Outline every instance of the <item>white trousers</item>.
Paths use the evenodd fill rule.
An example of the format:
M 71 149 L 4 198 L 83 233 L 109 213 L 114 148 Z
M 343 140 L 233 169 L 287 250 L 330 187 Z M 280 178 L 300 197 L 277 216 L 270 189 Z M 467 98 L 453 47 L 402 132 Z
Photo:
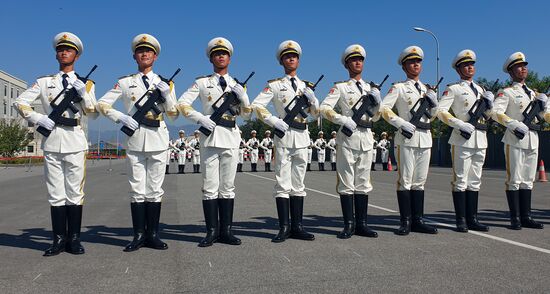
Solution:
M 250 158 L 251 163 L 256 163 L 258 162 L 258 158 L 259 150 L 257 149 L 252 149 L 251 154 L 251 160 Z
M 236 173 L 238 158 L 238 148 L 229 149 L 225 148 L 205 147 L 201 149 L 201 162 L 203 170 L 202 174 L 203 180 L 203 200 L 211 200 L 221 198 L 231 199 L 235 197 L 235 187 L 234 182 Z
M 389 158 L 389 150 L 387 149 L 385 150 L 381 150 L 381 162 L 383 163 L 387 163 Z
M 355 150 L 338 145 L 337 150 L 338 154 L 336 163 L 338 180 L 337 183 L 337 192 L 340 194 L 344 194 L 349 195 L 357 193 L 367 195 L 373 188 L 370 179 L 370 174 L 373 154 L 372 150 L 364 151 Z
M 185 165 L 186 156 L 186 152 L 184 151 L 179 151 L 178 154 L 178 165 Z
M 85 182 L 86 156 L 87 151 L 79 151 L 81 152 L 67 153 L 44 152 L 44 167 L 48 196 L 48 200 L 51 206 L 76 205 L 82 205 L 84 194 L 83 190 Z
M 289 196 L 306 196 L 304 181 L 307 167 L 307 148 L 289 148 L 277 147 L 275 150 L 275 171 L 276 183 L 274 189 L 274 197 L 278 197 L 289 198 Z
M 269 150 L 264 150 L 264 159 L 265 163 L 271 163 L 272 159 L 272 151 L 273 153 L 272 149 L 267 149 Z
M 320 163 L 324 163 L 326 158 L 325 157 L 325 151 L 324 149 L 319 149 L 321 150 L 318 150 L 317 154 L 319 164 Z
M 372 150 L 373 155 L 372 156 L 372 163 L 376 163 L 377 151 L 376 147 L 375 149 L 374 147 Z
M 130 186 L 130 193 L 131 202 L 161 202 L 164 193 L 162 186 L 165 176 L 166 155 L 167 151 L 147 152 L 131 151 L 127 151 L 128 174 Z
M 398 174 L 397 191 L 408 190 L 424 190 L 424 186 L 427 178 L 429 168 L 431 152 L 431 148 L 425 148 L 402 146 L 397 145 L 397 152 Z
M 311 164 L 312 160 L 312 156 L 313 152 L 312 148 L 307 148 L 307 163 Z
M 330 159 L 331 163 L 335 163 L 337 161 L 336 156 L 337 151 L 335 151 L 331 150 L 330 153 Z
M 244 149 L 239 149 L 238 154 L 238 163 L 243 164 L 244 162 Z
M 193 153 L 193 155 L 192 159 L 193 165 L 197 165 L 201 163 L 201 158 L 200 153 Z
M 530 190 L 533 188 L 533 184 L 536 175 L 537 169 L 538 149 L 522 149 L 509 145 L 504 146 L 505 151 L 506 167 L 507 176 L 505 184 L 506 186 L 506 190 L 514 190 L 525 189 Z
M 465 147 L 452 145 L 451 148 L 453 176 L 451 183 L 453 191 L 458 192 L 462 192 L 466 190 L 473 191 L 480 191 L 482 171 L 486 153 L 486 149 L 472 148 L 467 148 Z

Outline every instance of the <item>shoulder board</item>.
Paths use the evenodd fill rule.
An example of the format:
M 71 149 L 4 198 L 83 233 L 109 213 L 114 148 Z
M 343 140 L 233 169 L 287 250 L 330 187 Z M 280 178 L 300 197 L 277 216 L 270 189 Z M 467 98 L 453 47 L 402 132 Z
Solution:
M 270 83 L 282 80 L 284 78 L 275 78 L 277 79 L 268 80 L 268 83 Z
M 118 78 L 120 80 L 131 77 L 135 74 L 132 74 L 128 75 L 122 76 Z
M 309 81 L 303 80 L 303 82 L 307 85 L 305 86 L 312 87 L 315 85 L 313 83 Z
M 213 75 L 205 75 L 201 76 L 194 78 L 197 80 L 205 78 L 208 78 L 212 76 Z
M 396 82 L 392 83 L 392 85 L 396 85 L 401 84 L 407 82 L 405 81 L 398 81 L 400 82 Z
M 51 74 L 53 75 L 46 75 L 38 77 L 37 79 L 46 78 L 56 77 L 55 76 L 55 74 Z
M 343 83 L 347 83 L 347 81 L 336 81 L 338 82 L 334 82 L 334 85 Z
M 450 87 L 451 86 L 460 84 L 460 82 L 455 82 L 453 83 L 447 84 L 447 87 Z

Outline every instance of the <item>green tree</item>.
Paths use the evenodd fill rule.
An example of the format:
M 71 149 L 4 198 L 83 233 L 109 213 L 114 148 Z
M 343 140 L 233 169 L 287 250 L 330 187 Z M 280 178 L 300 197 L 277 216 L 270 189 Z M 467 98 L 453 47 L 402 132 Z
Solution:
M 5 157 L 14 157 L 18 153 L 24 150 L 24 149 L 30 140 L 27 129 L 23 126 L 17 123 L 16 120 L 2 120 L 0 123 L 0 156 Z

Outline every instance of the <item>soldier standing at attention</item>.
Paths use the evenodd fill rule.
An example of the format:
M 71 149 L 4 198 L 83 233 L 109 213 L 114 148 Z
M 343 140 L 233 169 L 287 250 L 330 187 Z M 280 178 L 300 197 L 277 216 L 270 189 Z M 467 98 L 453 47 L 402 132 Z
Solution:
M 44 171 L 50 208 L 53 236 L 53 244 L 45 251 L 44 256 L 53 256 L 65 251 L 74 254 L 82 254 L 86 252 L 80 242 L 80 237 L 84 195 L 83 188 L 85 181 L 86 155 L 88 148 L 86 135 L 83 130 L 87 128 L 88 118 L 97 119 L 94 81 L 79 76 L 74 70 L 75 64 L 83 52 L 83 44 L 77 36 L 68 32 L 61 32 L 54 37 L 53 46 L 56 52 L 56 58 L 59 64 L 59 72 L 53 75 L 41 77 L 28 89 L 19 95 L 13 104 L 23 118 L 29 122 L 38 125 L 48 136 L 44 135 L 41 148 L 44 152 Z M 68 109 L 62 113 L 63 120 L 55 122 L 46 115 L 35 112 L 32 106 L 35 99 L 40 99 L 42 106 L 46 113 L 50 113 L 55 110 L 50 103 L 61 93 L 55 104 L 59 105 L 63 99 L 68 99 L 73 94 L 83 99 L 78 103 L 73 103 L 77 112 Z
M 251 167 L 251 171 L 253 172 L 257 172 L 257 165 L 259 154 L 260 141 L 256 138 L 257 133 L 254 129 L 251 132 L 251 138 L 247 141 L 247 145 L 251 150 L 250 155 Z
M 134 59 L 138 66 L 138 73 L 120 78 L 113 88 L 104 95 L 98 102 L 98 108 L 102 114 L 117 123 L 121 123 L 135 133 L 127 138 L 126 143 L 129 182 L 130 186 L 131 210 L 134 234 L 133 240 L 125 247 L 124 251 L 129 252 L 137 250 L 143 246 L 161 250 L 169 248 L 159 237 L 159 222 L 161 210 L 161 203 L 164 193 L 162 186 L 165 175 L 165 168 L 169 143 L 169 133 L 165 123 L 163 113 L 167 114 L 169 118 L 177 118 L 176 100 L 174 84 L 153 72 L 153 67 L 162 47 L 156 38 L 148 34 L 139 34 L 133 40 L 131 44 Z M 142 97 L 146 98 L 154 91 L 159 91 L 166 101 L 158 106 L 162 113 L 158 115 L 149 111 L 146 118 L 152 121 L 159 121 L 159 127 L 151 127 L 140 124 L 131 117 L 136 110 L 135 103 Z M 123 99 L 124 110 L 120 112 L 111 106 L 119 99 Z
M 331 169 L 332 171 L 336 171 L 336 153 L 337 155 L 336 146 L 337 145 L 336 140 L 337 133 L 336 131 L 332 131 L 331 134 L 331 138 L 328 143 L 327 147 L 330 149 L 330 153 Z
M 180 129 L 178 133 L 179 137 L 175 143 L 175 148 L 176 146 L 178 157 L 177 155 L 178 161 L 178 173 L 181 174 L 185 174 L 185 162 L 187 155 L 187 148 L 188 148 L 186 139 L 185 138 L 185 131 Z
M 273 149 L 273 140 L 270 136 L 272 131 L 266 130 L 264 134 L 264 137 L 260 145 L 264 152 L 265 172 L 271 172 L 272 151 Z
M 326 158 L 326 154 L 325 152 L 327 147 L 327 143 L 325 139 L 324 140 L 324 135 L 323 131 L 319 131 L 318 133 L 318 137 L 314 144 L 314 146 L 317 150 L 317 155 L 318 165 L 319 171 L 325 171 L 324 166 L 324 165 Z
M 312 156 L 313 152 L 313 145 L 314 147 L 313 141 L 310 137 L 309 140 L 309 144 L 307 148 L 307 166 L 306 170 L 309 171 L 311 171 Z M 308 138 L 309 136 L 309 131 L 308 133 Z
M 194 138 L 190 140 L 189 145 L 189 149 L 192 154 L 193 172 L 194 173 L 200 173 L 200 155 L 201 157 L 200 150 L 200 131 L 196 130 L 194 132 Z

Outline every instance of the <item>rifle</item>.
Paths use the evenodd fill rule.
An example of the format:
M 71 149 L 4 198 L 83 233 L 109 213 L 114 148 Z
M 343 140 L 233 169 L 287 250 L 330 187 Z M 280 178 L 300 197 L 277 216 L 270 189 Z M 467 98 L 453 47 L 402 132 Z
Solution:
M 292 101 L 285 107 L 286 114 L 283 120 L 285 123 L 291 127 L 295 124 L 294 120 L 299 113 L 303 118 L 307 118 L 307 114 L 304 110 L 311 106 L 307 98 L 303 95 L 298 95 L 294 97 Z M 283 138 L 285 136 L 285 132 L 276 128 L 275 128 L 274 132 L 279 138 Z M 309 87 L 314 91 L 319 82 L 325 77 L 322 74 L 317 81 L 313 86 Z M 289 108 L 293 105 L 292 109 Z
M 137 110 L 132 116 L 133 119 L 137 121 L 140 125 L 144 125 L 150 127 L 157 128 L 160 126 L 160 122 L 157 120 L 152 120 L 147 118 L 146 116 L 148 112 L 153 111 L 156 115 L 160 115 L 162 113 L 158 106 L 161 103 L 167 102 L 158 89 L 151 89 L 153 90 L 148 90 L 135 102 L 134 106 Z M 120 130 L 130 137 L 136 132 L 124 125 Z M 168 81 L 167 83 L 170 84 L 176 75 L 180 72 L 181 68 L 178 68 Z M 140 102 L 147 96 L 147 100 L 140 106 Z
M 533 123 L 535 117 L 539 122 L 545 120 L 540 116 L 540 112 L 544 111 L 544 106 L 542 101 L 536 99 L 531 101 L 527 107 L 523 112 L 523 116 L 524 118 L 522 122 L 530 129 L 528 130 L 536 131 L 541 131 L 541 127 L 538 123 Z M 521 133 L 514 129 L 514 134 L 520 140 L 524 138 L 525 134 Z M 550 89 L 550 85 L 545 92 L 546 94 Z
M 232 115 L 238 115 L 239 111 L 238 108 L 240 101 L 235 93 L 232 91 L 230 92 L 224 92 L 216 101 L 212 106 L 214 112 L 210 115 L 210 119 L 216 123 L 218 126 L 221 122 L 225 113 L 228 112 Z M 213 132 L 202 126 L 198 130 L 204 134 L 204 135 L 208 136 Z M 236 79 L 235 79 L 241 86 L 245 87 L 248 81 L 255 73 L 254 70 L 242 84 Z M 223 103 L 219 106 L 220 107 L 216 106 L 221 99 L 223 99 Z
M 485 113 L 489 108 L 488 101 L 483 98 L 477 100 L 472 106 L 468 112 L 470 118 L 467 122 L 474 126 L 477 130 L 487 130 L 487 126 L 485 124 L 479 123 L 479 119 L 483 118 L 488 121 L 491 118 Z M 471 134 L 463 131 L 460 131 L 462 137 L 463 137 L 467 140 L 471 138 Z M 494 91 L 494 90 L 498 84 L 499 80 L 498 78 L 489 90 L 490 91 Z
M 75 107 L 74 103 L 78 103 L 82 101 L 82 97 L 80 97 L 74 87 L 70 88 L 66 87 L 49 103 L 53 111 L 47 117 L 52 120 L 56 124 L 68 126 L 77 126 L 77 122 L 76 119 L 63 117 L 63 113 L 68 109 L 69 109 L 75 114 L 79 112 L 78 108 Z M 51 131 L 41 126 L 36 129 L 39 133 L 46 137 L 50 135 Z M 83 80 L 86 81 L 89 77 L 95 70 L 98 67 L 95 64 L 90 71 Z M 64 95 L 63 99 L 58 104 L 54 103 L 63 95 Z
M 365 113 L 370 117 L 374 116 L 373 110 L 379 104 L 377 100 L 371 95 L 362 95 L 352 108 L 353 114 L 351 118 L 358 126 L 361 122 L 362 118 Z M 382 82 L 378 85 L 377 85 L 371 81 L 370 84 L 371 87 L 376 88 L 380 90 L 382 86 L 390 75 L 386 75 Z M 349 137 L 353 134 L 353 130 L 351 130 L 344 125 L 341 130 L 345 135 Z
M 411 109 L 410 112 L 412 116 L 411 120 L 409 122 L 416 127 L 421 127 L 419 126 L 428 127 L 430 123 L 422 123 L 420 120 L 424 115 L 431 119 L 431 115 L 430 112 L 431 108 L 435 107 L 428 98 L 424 96 L 424 97 L 420 98 Z M 434 90 L 438 88 L 443 79 L 442 76 L 434 87 L 427 85 L 430 89 Z M 408 139 L 412 138 L 413 134 L 402 130 L 401 133 Z

